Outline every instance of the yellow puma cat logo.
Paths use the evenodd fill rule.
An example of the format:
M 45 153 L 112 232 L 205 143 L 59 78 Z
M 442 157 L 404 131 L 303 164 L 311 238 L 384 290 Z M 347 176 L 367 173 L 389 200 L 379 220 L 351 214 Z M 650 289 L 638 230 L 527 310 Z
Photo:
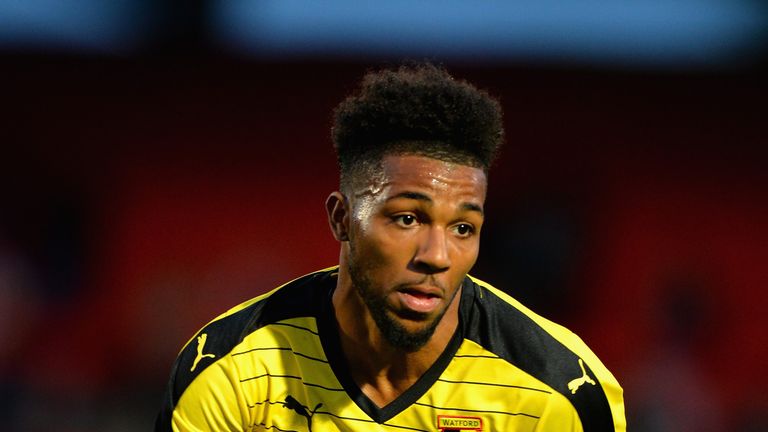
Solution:
M 573 380 L 568 383 L 568 388 L 574 395 L 578 389 L 585 383 L 588 383 L 592 385 L 596 385 L 595 381 L 588 376 L 584 366 L 583 360 L 579 357 L 579 364 L 581 368 L 583 375 L 580 377 Z
M 192 373 L 201 359 L 208 357 L 213 358 L 216 356 L 213 354 L 203 354 L 203 349 L 207 339 L 207 335 L 208 334 L 204 333 L 196 338 L 198 343 L 197 348 L 197 355 L 190 370 Z

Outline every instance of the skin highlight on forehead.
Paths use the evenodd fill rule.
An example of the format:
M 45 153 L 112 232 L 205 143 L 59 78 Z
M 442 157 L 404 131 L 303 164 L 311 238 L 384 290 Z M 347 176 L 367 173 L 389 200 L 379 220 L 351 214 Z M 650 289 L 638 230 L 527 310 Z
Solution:
M 397 181 L 402 178 L 412 178 L 418 176 L 429 179 L 431 186 L 437 189 L 447 189 L 465 181 L 485 186 L 486 176 L 482 169 L 426 156 L 405 154 L 397 156 L 386 156 L 382 162 L 385 177 L 392 181 Z

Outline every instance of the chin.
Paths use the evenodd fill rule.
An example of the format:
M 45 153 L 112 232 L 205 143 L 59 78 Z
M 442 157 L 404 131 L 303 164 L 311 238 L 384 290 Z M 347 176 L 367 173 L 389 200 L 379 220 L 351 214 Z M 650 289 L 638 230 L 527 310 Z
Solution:
M 409 352 L 413 352 L 417 351 L 429 342 L 434 333 L 436 328 L 440 321 L 441 316 L 428 320 L 420 320 L 417 322 L 390 315 L 379 316 L 376 322 L 385 340 L 394 347 Z

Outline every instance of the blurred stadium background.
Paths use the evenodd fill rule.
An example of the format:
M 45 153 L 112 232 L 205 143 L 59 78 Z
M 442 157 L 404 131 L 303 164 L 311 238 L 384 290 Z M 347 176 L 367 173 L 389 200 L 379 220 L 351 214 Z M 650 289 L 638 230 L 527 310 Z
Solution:
M 332 110 L 367 69 L 411 59 L 443 62 L 452 73 L 496 94 L 504 105 L 508 145 L 491 177 L 488 219 L 476 273 L 581 335 L 623 383 L 630 431 L 768 431 L 767 362 L 768 213 L 767 126 L 768 5 L 751 0 L 635 0 L 623 2 L 446 1 L 158 0 L 4 0 L 0 2 L 0 138 L 0 417 L 3 431 L 150 431 L 174 356 L 193 332 L 218 313 L 289 279 L 336 262 L 338 247 L 327 230 L 322 203 L 337 181 L 329 133 Z

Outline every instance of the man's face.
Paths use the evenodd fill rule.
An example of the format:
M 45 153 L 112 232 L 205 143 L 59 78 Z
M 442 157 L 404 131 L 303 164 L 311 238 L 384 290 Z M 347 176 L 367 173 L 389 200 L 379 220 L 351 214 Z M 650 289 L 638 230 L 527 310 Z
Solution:
M 351 280 L 384 337 L 393 346 L 410 351 L 416 351 L 427 342 L 454 299 L 466 274 L 474 264 L 478 255 L 480 230 L 484 219 L 483 210 L 487 182 L 483 170 L 417 155 L 388 155 L 382 160 L 382 175 L 354 191 L 350 198 L 351 212 L 347 261 Z

